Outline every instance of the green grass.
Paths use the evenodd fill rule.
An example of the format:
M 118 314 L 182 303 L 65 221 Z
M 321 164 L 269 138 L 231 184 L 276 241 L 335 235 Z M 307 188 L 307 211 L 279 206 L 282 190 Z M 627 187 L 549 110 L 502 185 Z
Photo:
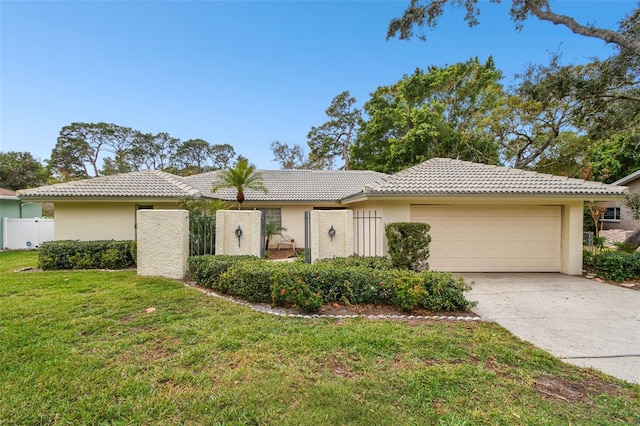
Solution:
M 169 279 L 136 277 L 135 272 L 74 271 L 54 272 L 12 272 L 18 268 L 36 264 L 34 253 L 0 252 L 0 424 L 170 424 L 361 425 L 436 424 L 449 425 L 506 424 L 640 424 L 640 386 L 629 385 L 593 371 L 570 366 L 521 341 L 497 325 L 489 323 L 417 322 L 319 319 L 309 320 L 275 317 L 208 296 Z M 536 382 L 541 377 L 557 379 L 583 392 L 583 398 L 572 398 L 567 394 L 537 391 Z

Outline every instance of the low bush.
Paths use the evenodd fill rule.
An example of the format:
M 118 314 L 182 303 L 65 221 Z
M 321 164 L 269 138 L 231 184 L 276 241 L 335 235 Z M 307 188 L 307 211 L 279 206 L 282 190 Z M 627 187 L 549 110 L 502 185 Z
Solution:
M 373 269 L 378 269 L 385 270 L 394 269 L 395 267 L 393 263 L 389 258 L 378 256 L 366 256 L 362 257 L 354 256 L 350 256 L 352 257 L 323 259 L 316 262 L 316 264 L 323 265 L 330 265 L 336 267 L 365 267 Z
M 271 290 L 270 286 L 271 278 L 282 266 L 274 262 L 247 260 L 246 259 L 236 262 L 220 275 L 219 284 L 217 289 L 228 294 L 242 297 L 251 302 L 271 302 Z
M 44 270 L 79 269 L 122 269 L 136 266 L 134 241 L 121 241 L 109 240 L 87 241 L 63 240 L 43 242 L 40 246 L 38 259 L 39 267 Z
M 275 272 L 271 277 L 271 292 L 273 304 L 277 306 L 296 306 L 301 309 L 308 312 L 317 312 L 320 308 L 322 304 L 322 298 L 319 293 L 315 293 L 311 291 L 308 284 L 299 276 L 295 276 L 288 271 L 284 270 L 280 270 Z
M 604 251 L 593 255 L 593 265 L 596 274 L 605 279 L 620 282 L 626 280 L 640 277 L 640 252 L 628 253 L 616 251 Z
M 242 297 L 253 302 L 269 302 L 279 306 L 296 306 L 308 312 L 317 312 L 322 303 L 365 304 L 390 304 L 408 312 L 418 309 L 445 311 L 464 310 L 473 306 L 463 295 L 470 287 L 461 279 L 456 279 L 449 273 L 425 271 L 419 272 L 391 268 L 382 260 L 338 260 L 322 261 L 314 264 L 269 262 L 258 258 L 226 256 L 197 256 L 189 259 L 190 274 L 199 284 L 228 294 Z
M 224 291 L 219 285 L 221 275 L 229 269 L 234 264 L 242 260 L 263 261 L 255 256 L 240 256 L 218 255 L 202 255 L 200 256 L 192 256 L 188 258 L 189 275 L 199 284 L 205 287 L 217 290 Z
M 403 269 L 408 269 L 416 271 L 428 270 L 429 246 L 431 239 L 428 233 L 430 227 L 428 224 L 415 222 L 398 222 L 394 223 L 388 223 L 385 227 L 385 235 L 387 236 L 389 249 L 389 255 L 394 266 Z

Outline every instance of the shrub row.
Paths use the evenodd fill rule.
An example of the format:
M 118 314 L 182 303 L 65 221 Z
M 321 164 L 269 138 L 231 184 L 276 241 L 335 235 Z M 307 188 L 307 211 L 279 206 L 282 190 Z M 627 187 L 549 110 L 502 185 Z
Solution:
M 620 282 L 626 280 L 640 277 L 640 252 L 627 253 L 618 251 L 604 251 L 593 255 L 587 260 L 592 264 L 597 275 L 605 279 Z
M 44 270 L 75 269 L 121 269 L 136 266 L 136 248 L 135 241 L 118 241 L 112 240 L 88 241 L 62 240 L 45 242 L 40 245 L 38 261 L 40 268 Z
M 421 308 L 429 310 L 463 310 L 473 306 L 462 294 L 469 288 L 463 279 L 456 279 L 449 273 L 424 271 L 420 272 L 394 269 L 388 260 L 381 258 L 357 258 L 324 260 L 313 264 L 269 262 L 261 259 L 224 256 L 196 256 L 189 259 L 190 276 L 201 285 L 227 294 L 240 296 L 250 301 L 272 303 L 277 306 L 296 306 L 308 312 L 317 312 L 323 303 L 364 304 L 390 304 L 408 312 Z

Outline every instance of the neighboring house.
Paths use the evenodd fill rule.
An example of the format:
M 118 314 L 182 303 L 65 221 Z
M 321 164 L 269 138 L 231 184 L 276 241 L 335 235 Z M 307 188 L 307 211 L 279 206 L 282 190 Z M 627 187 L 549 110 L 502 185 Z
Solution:
M 4 236 L 4 218 L 27 218 L 42 217 L 42 208 L 40 203 L 38 203 L 23 201 L 16 196 L 16 192 L 8 189 L 0 188 L 0 245 L 2 244 Z
M 383 254 L 387 251 L 384 224 L 409 220 L 431 224 L 430 268 L 435 270 L 497 272 L 501 271 L 558 272 L 577 275 L 582 273 L 582 236 L 583 202 L 588 201 L 614 201 L 623 199 L 628 189 L 605 184 L 456 160 L 435 158 L 393 175 L 367 171 L 328 171 L 294 170 L 261 171 L 268 193 L 246 190 L 244 208 L 264 210 L 268 220 L 280 221 L 300 247 L 304 244 L 304 212 L 313 209 L 353 209 L 354 215 L 377 216 L 379 220 L 371 221 L 354 236 L 355 244 L 374 248 L 373 253 Z M 175 208 L 180 199 L 186 197 L 224 199 L 235 205 L 235 189 L 226 189 L 210 193 L 217 171 L 181 178 L 161 171 L 143 171 L 104 177 L 20 191 L 22 200 L 55 202 L 56 239 L 135 239 L 135 210 L 142 208 Z
M 633 231 L 640 228 L 640 223 L 633 219 L 632 213 L 630 211 L 622 201 L 612 203 L 607 203 L 607 209 L 603 215 L 602 224 L 603 230 L 619 229 Z M 611 184 L 614 185 L 624 186 L 628 187 L 629 194 L 640 193 L 640 170 L 639 170 Z

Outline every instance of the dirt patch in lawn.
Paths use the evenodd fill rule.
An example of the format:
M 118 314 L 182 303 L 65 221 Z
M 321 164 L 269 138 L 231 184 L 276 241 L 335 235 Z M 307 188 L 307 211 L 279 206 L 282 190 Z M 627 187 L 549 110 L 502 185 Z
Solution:
M 620 386 L 606 382 L 596 376 L 590 377 L 580 382 L 554 376 L 544 375 L 536 378 L 534 385 L 537 393 L 541 394 L 544 398 L 559 400 L 567 402 L 586 402 L 591 401 L 593 397 L 604 394 L 614 396 L 618 395 L 624 390 Z

